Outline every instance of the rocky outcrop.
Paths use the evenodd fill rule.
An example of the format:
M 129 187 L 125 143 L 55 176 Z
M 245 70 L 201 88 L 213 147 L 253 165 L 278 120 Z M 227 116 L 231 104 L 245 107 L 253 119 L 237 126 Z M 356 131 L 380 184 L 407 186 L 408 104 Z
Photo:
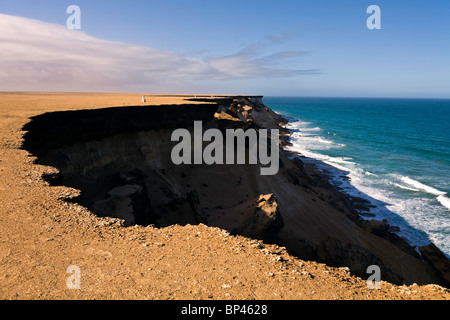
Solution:
M 284 225 L 283 219 L 280 213 L 278 203 L 274 194 L 261 195 L 253 199 L 244 202 L 230 208 L 224 208 L 220 207 L 213 210 L 207 220 L 208 224 L 214 226 L 226 229 L 233 234 L 238 234 L 253 238 L 264 240 L 268 242 L 273 242 Z
M 280 169 L 275 176 L 260 176 L 260 165 L 174 165 L 171 159 L 171 151 L 175 143 L 171 141 L 171 134 L 175 128 L 184 128 L 192 132 L 194 121 L 203 121 L 203 129 L 214 128 L 221 130 L 229 128 L 277 129 L 281 131 L 281 144 L 288 143 L 289 131 L 282 127 L 287 121 L 258 100 L 242 97 L 225 97 L 205 100 L 206 104 L 198 105 L 123 107 L 93 110 L 48 113 L 34 118 L 25 128 L 24 148 L 38 157 L 38 163 L 55 167 L 60 171 L 49 177 L 53 184 L 61 184 L 80 190 L 81 194 L 77 201 L 98 215 L 123 219 L 127 225 L 139 224 L 160 227 L 201 223 L 225 229 L 232 233 L 283 245 L 293 254 L 303 259 L 317 260 L 335 266 L 347 267 L 354 273 L 365 277 L 367 266 L 377 264 L 382 271 L 382 279 L 398 283 L 434 283 L 449 286 L 448 261 L 437 248 L 421 248 L 422 257 L 392 230 L 387 223 L 367 222 L 361 219 L 357 207 L 365 209 L 366 203 L 350 198 L 331 185 L 327 177 L 310 165 L 280 149 Z

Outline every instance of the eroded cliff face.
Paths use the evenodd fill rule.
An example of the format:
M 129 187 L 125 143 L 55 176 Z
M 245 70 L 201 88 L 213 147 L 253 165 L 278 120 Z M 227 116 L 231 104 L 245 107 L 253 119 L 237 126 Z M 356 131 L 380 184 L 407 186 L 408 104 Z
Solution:
M 304 259 L 321 261 L 333 266 L 346 266 L 355 274 L 366 278 L 368 265 L 379 265 L 382 279 L 395 283 L 417 284 L 436 283 L 446 286 L 450 284 L 448 261 L 435 246 L 426 247 L 423 258 L 402 239 L 389 231 L 389 224 L 378 222 L 368 222 L 361 220 L 350 198 L 342 194 L 318 171 L 280 149 L 280 169 L 275 176 L 261 176 L 259 165 L 174 165 L 171 159 L 171 152 L 176 143 L 171 141 L 171 133 L 178 128 L 185 128 L 192 132 L 194 121 L 202 121 L 204 129 L 215 128 L 223 131 L 228 128 L 280 129 L 282 133 L 281 142 L 287 142 L 288 132 L 281 127 L 286 121 L 256 99 L 241 97 L 209 99 L 201 105 L 160 106 L 113 108 L 99 110 L 50 113 L 35 117 L 26 127 L 24 147 L 38 157 L 38 163 L 58 168 L 59 174 L 47 177 L 52 184 L 60 184 L 81 190 L 81 196 L 70 201 L 76 201 L 98 215 L 122 219 L 125 227 L 137 224 L 165 227 L 175 224 L 204 224 L 226 229 L 230 232 L 286 246 L 292 254 Z

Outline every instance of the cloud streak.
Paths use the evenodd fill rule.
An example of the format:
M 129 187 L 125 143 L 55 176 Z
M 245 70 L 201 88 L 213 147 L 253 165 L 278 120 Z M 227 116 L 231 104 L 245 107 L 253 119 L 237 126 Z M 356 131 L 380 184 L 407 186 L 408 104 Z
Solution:
M 281 52 L 266 56 L 258 55 L 258 48 L 247 48 L 233 55 L 200 59 L 188 57 L 178 53 L 125 43 L 108 41 L 90 36 L 83 32 L 70 30 L 63 26 L 15 16 L 0 14 L 0 77 L 0 90 L 100 91 L 105 90 L 131 90 L 144 87 L 169 88 L 173 84 L 180 84 L 198 80 L 218 80 L 287 77 L 313 72 L 313 70 L 296 70 L 278 67 L 276 62 L 282 59 L 298 57 L 303 52 Z M 291 35 L 282 34 L 274 37 L 273 41 L 280 41 Z

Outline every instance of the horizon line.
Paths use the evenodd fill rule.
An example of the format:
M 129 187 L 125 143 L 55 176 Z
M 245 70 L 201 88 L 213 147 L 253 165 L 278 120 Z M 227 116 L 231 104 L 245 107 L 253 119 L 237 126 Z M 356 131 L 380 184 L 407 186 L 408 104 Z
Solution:
M 416 97 L 400 96 L 396 97 L 388 96 L 340 96 L 326 95 L 322 96 L 314 95 L 275 95 L 253 94 L 236 94 L 202 93 L 166 93 L 132 92 L 106 91 L 50 91 L 28 90 L 0 90 L 0 93 L 5 94 L 12 94 L 16 93 L 21 94 L 25 93 L 70 94 L 127 94 L 163 96 L 188 96 L 211 97 L 231 97 L 235 96 L 252 97 L 275 98 L 320 98 L 343 99 L 399 99 L 444 100 L 450 100 L 450 97 Z

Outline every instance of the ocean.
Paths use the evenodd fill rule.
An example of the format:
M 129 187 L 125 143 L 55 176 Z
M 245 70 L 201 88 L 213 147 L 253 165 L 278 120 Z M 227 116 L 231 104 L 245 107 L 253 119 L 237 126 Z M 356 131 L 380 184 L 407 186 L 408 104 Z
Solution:
M 291 141 L 293 145 L 287 149 L 297 152 L 308 158 L 303 161 L 313 162 L 321 170 L 326 170 L 331 176 L 331 182 L 339 187 L 351 196 L 360 197 L 370 201 L 370 211 L 361 211 L 361 216 L 365 219 L 385 219 L 393 226 L 399 227 L 397 234 L 403 237 L 413 246 L 423 246 L 432 242 L 450 258 L 450 100 L 428 99 L 339 98 L 275 97 L 264 97 L 264 103 L 274 111 L 286 117 L 289 121 L 288 126 L 293 132 Z

